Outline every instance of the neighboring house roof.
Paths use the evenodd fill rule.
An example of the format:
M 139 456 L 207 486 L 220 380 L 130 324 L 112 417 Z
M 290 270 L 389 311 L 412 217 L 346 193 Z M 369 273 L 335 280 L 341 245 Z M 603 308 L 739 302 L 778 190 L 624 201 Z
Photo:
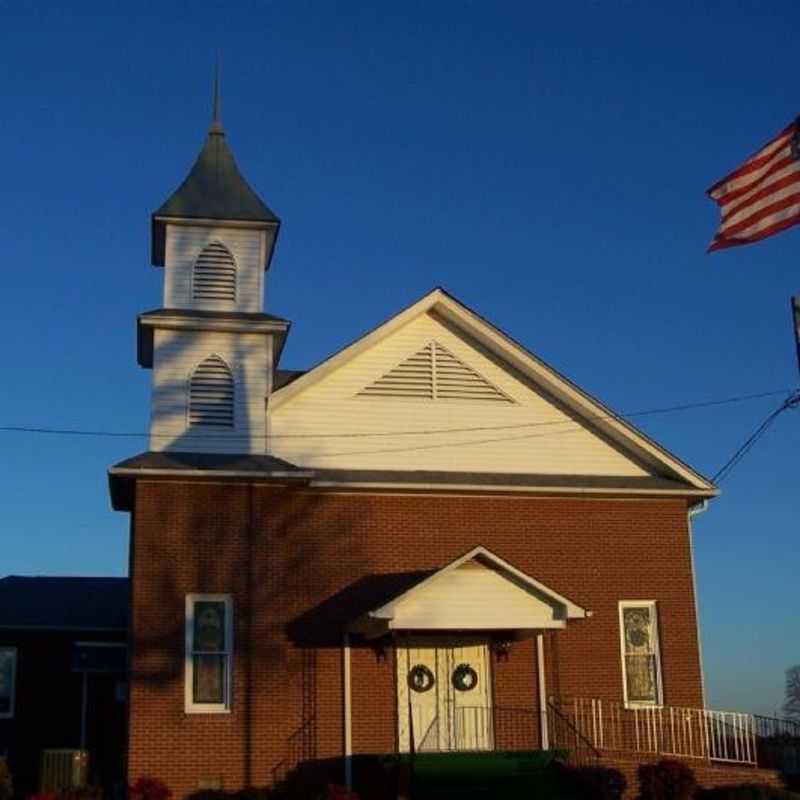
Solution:
M 128 626 L 129 604 L 129 582 L 127 578 L 51 577 L 8 576 L 0 580 L 0 629 L 36 629 L 82 631 L 125 631 Z
M 132 499 L 131 484 L 137 478 L 157 477 L 177 474 L 194 477 L 212 474 L 216 477 L 245 477 L 284 482 L 289 481 L 307 482 L 314 475 L 313 471 L 305 470 L 286 461 L 269 455 L 178 452 L 145 452 L 118 463 L 109 469 L 109 482 L 113 509 L 128 510 Z
M 408 471 L 409 479 L 400 478 L 386 454 L 385 467 L 365 460 L 372 454 L 367 446 L 339 448 L 353 465 L 334 464 L 333 458 L 338 452 L 328 456 L 322 445 L 331 439 L 308 437 L 317 430 L 309 428 L 304 420 L 309 419 L 301 395 L 346 367 L 358 357 L 379 346 L 424 315 L 432 316 L 443 325 L 467 337 L 489 358 L 513 375 L 517 375 L 556 408 L 562 409 L 566 416 L 626 456 L 630 463 L 639 465 L 639 475 L 572 474 L 565 476 L 536 474 L 537 469 L 521 470 L 519 461 L 513 472 L 525 474 L 511 479 L 521 483 L 590 490 L 604 484 L 621 491 L 637 488 L 654 493 L 665 492 L 710 497 L 718 493 L 717 488 L 707 479 L 572 382 L 505 333 L 442 289 L 437 287 L 415 303 L 294 380 L 276 389 L 270 400 L 276 452 L 281 454 L 281 441 L 287 441 L 286 452 L 291 460 L 315 466 L 318 480 L 351 480 L 362 469 L 355 464 L 356 456 L 363 456 L 366 471 L 373 473 L 374 479 L 365 474 L 363 483 L 414 482 L 419 472 Z M 507 479 L 498 473 L 507 472 L 495 458 L 495 470 L 466 465 L 464 460 L 450 472 L 452 478 L 443 479 L 444 472 L 438 468 L 426 474 L 433 482 L 461 484 L 471 476 L 488 486 Z M 293 420 L 317 451 L 309 450 L 311 460 L 304 462 L 291 434 L 295 433 L 290 424 L 278 425 L 281 414 L 288 414 L 294 398 L 298 398 L 298 420 Z M 396 408 L 408 422 L 395 428 L 413 434 L 416 405 Z M 391 454 L 394 441 L 382 438 L 383 453 Z M 525 418 L 521 426 L 507 425 L 511 428 L 541 423 Z M 528 430 L 516 439 L 533 439 Z M 356 434 L 361 437 L 380 435 L 369 431 Z M 472 459 L 477 465 L 481 460 L 475 449 Z M 280 439 L 285 430 L 290 438 Z M 487 433 L 482 438 L 490 439 L 494 435 Z M 452 422 L 445 427 L 459 428 Z M 339 419 L 345 412 L 339 409 Z M 443 447 L 434 441 L 433 447 Z
M 221 127 L 215 124 L 210 130 L 200 154 L 188 175 L 179 187 L 152 215 L 153 263 L 162 267 L 164 256 L 165 219 L 194 219 L 234 221 L 269 224 L 278 228 L 280 221 L 248 184 L 242 175 L 227 144 Z

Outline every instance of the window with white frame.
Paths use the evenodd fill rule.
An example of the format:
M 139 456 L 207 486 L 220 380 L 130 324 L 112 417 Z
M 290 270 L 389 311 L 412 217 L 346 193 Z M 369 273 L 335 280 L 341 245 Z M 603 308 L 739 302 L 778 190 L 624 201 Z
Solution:
M 624 697 L 627 705 L 657 706 L 662 704 L 662 681 L 659 648 L 656 601 L 621 601 L 619 607 Z
M 186 656 L 185 679 L 185 710 L 191 713 L 204 713 L 225 712 L 230 709 L 231 701 L 233 628 L 232 599 L 230 595 L 210 594 L 191 594 L 186 597 Z
M 17 649 L 13 647 L 0 647 L 0 718 L 9 718 L 14 716 L 15 700 L 16 664 L 17 662 Z

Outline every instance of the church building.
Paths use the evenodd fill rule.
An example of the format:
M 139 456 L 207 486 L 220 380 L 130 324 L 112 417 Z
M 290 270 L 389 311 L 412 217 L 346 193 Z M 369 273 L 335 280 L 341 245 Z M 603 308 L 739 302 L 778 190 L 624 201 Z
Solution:
M 584 740 L 599 750 L 636 715 L 666 737 L 668 709 L 685 709 L 669 747 L 687 748 L 705 706 L 692 558 L 691 517 L 718 493 L 712 483 L 442 288 L 435 288 L 354 342 L 304 372 L 285 368 L 281 359 L 291 322 L 272 313 L 268 282 L 281 221 L 244 180 L 216 114 L 201 151 L 184 182 L 152 215 L 152 265 L 164 269 L 161 307 L 138 316 L 138 363 L 153 374 L 149 449 L 109 469 L 113 508 L 129 513 L 131 594 L 128 777 L 158 776 L 180 799 L 201 790 L 275 786 L 304 764 L 334 765 L 344 785 L 359 781 L 352 768 L 363 754 L 550 750 Z M 358 299 L 342 314 L 359 317 Z

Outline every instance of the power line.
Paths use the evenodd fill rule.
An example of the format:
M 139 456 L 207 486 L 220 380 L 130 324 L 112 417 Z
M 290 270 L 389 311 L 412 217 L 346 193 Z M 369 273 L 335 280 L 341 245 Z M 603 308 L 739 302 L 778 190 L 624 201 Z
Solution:
M 148 432 L 134 432 L 38 426 L 0 426 L 0 432 L 71 436 L 115 438 L 175 438 L 179 436 L 187 440 L 206 440 L 223 439 L 227 441 L 238 439 L 267 439 L 271 440 L 292 439 L 342 439 L 405 436 L 440 435 L 455 433 L 485 432 L 568 425 L 573 420 L 551 420 L 510 425 L 390 431 L 304 434 L 266 434 L 262 435 L 248 434 L 195 434 L 178 431 L 172 433 L 152 434 Z M 737 403 L 780 395 L 786 395 L 790 390 L 783 389 L 754 393 L 720 399 L 687 403 L 619 414 L 597 415 L 582 418 L 582 421 L 606 421 L 694 410 Z M 538 435 L 554 435 L 573 432 L 578 428 L 571 428 Z
M 713 477 L 713 483 L 719 483 L 727 477 L 766 432 L 779 416 L 786 410 L 800 406 L 800 391 L 795 391 L 777 408 L 768 415 L 758 427 L 733 454 Z

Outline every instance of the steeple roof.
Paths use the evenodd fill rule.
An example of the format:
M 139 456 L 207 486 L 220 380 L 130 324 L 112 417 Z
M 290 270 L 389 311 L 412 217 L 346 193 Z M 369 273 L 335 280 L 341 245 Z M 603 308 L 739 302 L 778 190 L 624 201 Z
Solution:
M 164 266 L 165 224 L 169 219 L 198 219 L 263 223 L 279 226 L 280 220 L 257 195 L 242 176 L 226 141 L 215 107 L 215 114 L 204 145 L 194 165 L 186 178 L 176 191 L 152 214 L 152 263 L 157 266 Z

